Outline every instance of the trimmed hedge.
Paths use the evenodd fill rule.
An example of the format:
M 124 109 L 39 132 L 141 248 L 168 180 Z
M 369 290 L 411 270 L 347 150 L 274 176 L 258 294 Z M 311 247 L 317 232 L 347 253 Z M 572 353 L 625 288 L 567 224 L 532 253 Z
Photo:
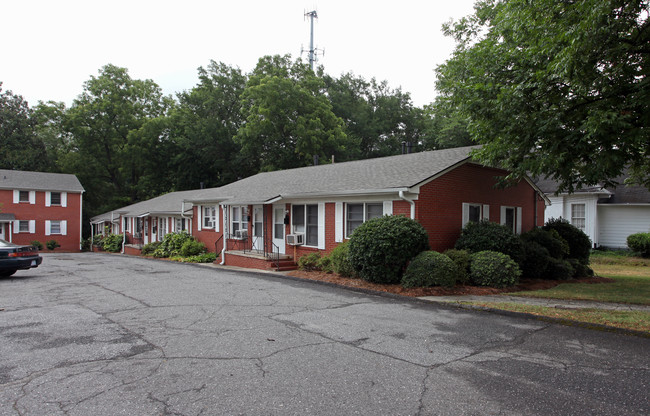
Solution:
M 569 251 L 567 257 L 577 259 L 584 264 L 589 264 L 589 257 L 592 245 L 591 241 L 587 235 L 581 230 L 574 226 L 568 221 L 562 218 L 556 219 L 551 217 L 542 228 L 545 230 L 555 230 L 568 243 Z
M 479 222 L 469 222 L 463 229 L 460 236 L 455 244 L 455 249 L 467 250 L 471 253 L 477 253 L 483 251 L 493 251 L 502 253 L 507 255 L 518 264 L 523 264 L 524 258 L 524 251 L 523 244 L 520 238 L 512 232 L 509 228 L 487 220 L 483 220 Z
M 298 266 L 300 270 L 309 271 L 317 271 L 321 270 L 321 256 L 320 252 L 314 252 L 301 256 L 298 260 Z
M 545 230 L 545 229 L 537 227 L 527 232 L 522 234 L 521 237 L 525 244 L 529 242 L 534 242 L 547 249 L 549 256 L 560 259 L 565 258 L 569 255 L 569 246 L 566 240 L 560 236 L 560 234 L 554 229 Z
M 525 259 L 521 268 L 523 276 L 527 278 L 538 279 L 548 278 L 548 268 L 551 257 L 548 249 L 535 241 L 531 241 L 524 242 Z
M 401 215 L 396 215 L 371 219 L 356 228 L 349 241 L 349 258 L 352 265 L 360 277 L 368 282 L 394 284 L 399 283 L 409 261 L 421 252 L 429 249 L 428 236 L 424 228 L 416 221 Z
M 357 277 L 356 271 L 355 271 L 349 258 L 349 246 L 348 239 L 342 243 L 338 244 L 332 251 L 329 256 L 331 263 L 331 267 L 334 273 L 338 274 L 344 277 Z
M 439 286 L 452 287 L 456 284 L 457 276 L 457 267 L 453 260 L 443 254 L 433 251 L 424 251 L 416 256 L 410 263 L 407 268 L 401 281 L 401 285 L 406 288 Z
M 472 282 L 477 285 L 484 286 L 488 286 L 500 288 L 510 286 L 518 283 L 521 272 L 516 262 L 507 255 L 499 252 L 486 250 L 471 255 L 470 274 Z
M 650 233 L 636 233 L 628 236 L 626 240 L 628 248 L 634 252 L 640 253 L 644 257 L 650 257 Z
M 470 253 L 466 250 L 449 249 L 442 253 L 451 259 L 456 264 L 457 270 L 457 282 L 461 284 L 466 284 L 470 282 Z

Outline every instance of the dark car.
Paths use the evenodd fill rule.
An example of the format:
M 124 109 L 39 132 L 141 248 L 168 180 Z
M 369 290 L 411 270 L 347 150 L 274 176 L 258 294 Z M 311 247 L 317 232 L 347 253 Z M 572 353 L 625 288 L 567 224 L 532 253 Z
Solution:
M 28 269 L 36 267 L 42 263 L 42 257 L 38 255 L 38 249 L 33 246 L 19 245 L 8 242 L 4 240 L 0 239 L 0 277 L 9 276 L 13 275 L 18 270 Z

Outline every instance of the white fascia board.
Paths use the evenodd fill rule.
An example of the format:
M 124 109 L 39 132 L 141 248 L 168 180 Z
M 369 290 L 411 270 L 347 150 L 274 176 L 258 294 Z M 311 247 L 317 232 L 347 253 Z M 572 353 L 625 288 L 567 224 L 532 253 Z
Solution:
M 419 193 L 419 189 L 414 190 L 406 187 L 400 188 L 370 189 L 355 190 L 331 192 L 306 193 L 281 195 L 280 199 L 298 199 L 321 198 L 333 198 L 351 196 L 361 196 L 382 195 L 399 194 L 400 191 L 414 193 Z

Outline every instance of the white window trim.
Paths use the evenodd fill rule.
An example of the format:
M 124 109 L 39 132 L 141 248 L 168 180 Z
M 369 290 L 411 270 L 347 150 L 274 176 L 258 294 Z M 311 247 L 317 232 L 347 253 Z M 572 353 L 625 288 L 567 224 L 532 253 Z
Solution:
M 576 203 L 571 203 L 569 207 L 570 223 L 576 227 L 576 228 L 580 229 L 584 232 L 586 232 L 587 224 L 587 204 L 583 202 L 580 202 Z M 581 206 L 583 207 L 584 215 L 583 217 L 574 217 L 573 208 L 575 206 Z M 574 219 L 582 219 L 584 222 L 584 227 L 582 228 L 579 227 L 574 224 Z
M 489 210 L 490 206 L 489 204 L 471 203 L 462 203 L 462 223 L 461 227 L 464 228 L 467 223 L 470 222 L 469 217 L 469 208 L 472 206 L 476 207 L 476 206 L 480 208 L 481 212 L 479 216 L 483 220 L 489 220 L 490 216 L 489 215 Z
M 500 206 L 500 225 L 506 225 L 506 209 L 514 209 L 515 219 L 514 228 L 512 231 L 517 234 L 521 234 L 522 230 L 522 213 L 523 211 L 521 207 L 507 206 Z
M 35 225 L 36 221 L 34 220 L 15 220 L 14 223 L 13 230 L 13 234 L 15 234 L 24 233 L 35 234 Z M 27 232 L 23 231 L 22 233 L 20 230 L 20 222 L 22 221 L 27 221 L 28 223 L 28 227 L 29 227 Z
M 347 225 L 348 221 L 348 213 L 347 215 L 349 205 L 363 205 L 362 224 L 368 221 L 368 206 L 369 204 L 382 206 L 382 215 L 392 215 L 392 201 L 383 201 L 381 202 L 362 202 L 346 203 L 344 207 L 344 215 L 343 219 L 344 221 L 344 225 L 343 230 L 346 238 L 350 238 L 351 234 L 352 233 L 348 234 L 348 229 Z M 389 209 L 390 214 L 386 214 Z
M 21 190 L 14 190 L 13 193 L 13 203 L 15 204 L 24 203 L 35 204 L 36 202 L 36 192 L 34 191 L 22 191 L 24 192 L 28 192 L 28 201 L 25 201 L 21 202 L 20 199 L 20 194 Z
M 46 220 L 45 223 L 45 234 L 46 236 L 53 235 L 63 235 L 63 236 L 67 235 L 67 220 Z M 60 232 L 58 233 L 52 233 L 52 229 L 51 231 L 53 221 L 58 221 L 60 226 Z

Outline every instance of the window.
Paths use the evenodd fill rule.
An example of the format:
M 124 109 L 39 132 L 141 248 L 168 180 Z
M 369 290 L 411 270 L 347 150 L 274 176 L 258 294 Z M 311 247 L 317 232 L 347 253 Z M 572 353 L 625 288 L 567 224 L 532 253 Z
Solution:
M 484 205 L 476 203 L 462 203 L 462 228 L 469 222 L 478 222 L 484 219 L 488 221 L 490 217 L 489 212 L 489 205 L 484 203 Z
M 186 230 L 186 223 L 184 218 L 176 218 L 175 221 L 175 232 L 178 232 Z
M 143 219 L 138 217 L 135 222 L 135 236 L 136 238 L 140 238 L 142 237 Z
M 585 232 L 585 222 L 586 218 L 585 211 L 585 204 L 571 204 L 571 223 L 577 228 Z
M 23 233 L 28 233 L 30 232 L 29 221 L 24 221 L 20 220 L 19 223 L 18 232 Z
M 502 218 L 502 223 L 507 227 L 515 232 L 516 232 L 515 228 L 516 222 L 515 220 L 516 212 L 515 208 L 511 207 L 504 207 L 504 218 Z
M 61 222 L 59 221 L 51 221 L 50 224 L 50 234 L 62 234 L 61 229 Z
M 162 240 L 162 239 L 167 233 L 167 218 L 159 218 L 159 235 L 158 237 L 161 242 Z
M 370 219 L 380 217 L 383 215 L 383 203 L 357 203 L 353 204 L 346 204 L 346 236 L 350 236 L 354 230 L 364 222 Z
M 50 195 L 50 205 L 61 205 L 61 201 L 62 201 L 60 192 L 51 192 Z
M 204 206 L 203 209 L 203 228 L 213 228 L 215 227 L 216 219 L 216 207 L 214 206 Z
M 24 202 L 29 203 L 30 201 L 29 195 L 29 191 L 19 191 L 19 202 Z
M 126 217 L 123 218 L 124 224 L 124 231 L 129 233 L 130 227 L 129 228 L 130 218 Z
M 469 221 L 472 222 L 479 222 L 481 218 L 481 206 L 479 205 L 470 205 L 469 208 Z
M 231 234 L 235 234 L 236 231 L 241 230 L 248 230 L 248 226 L 249 214 L 248 206 L 232 206 L 231 225 Z
M 292 206 L 292 217 L 293 233 L 305 233 L 305 244 L 309 246 L 318 246 L 319 242 L 318 227 L 319 229 L 318 218 L 318 205 L 296 205 Z

